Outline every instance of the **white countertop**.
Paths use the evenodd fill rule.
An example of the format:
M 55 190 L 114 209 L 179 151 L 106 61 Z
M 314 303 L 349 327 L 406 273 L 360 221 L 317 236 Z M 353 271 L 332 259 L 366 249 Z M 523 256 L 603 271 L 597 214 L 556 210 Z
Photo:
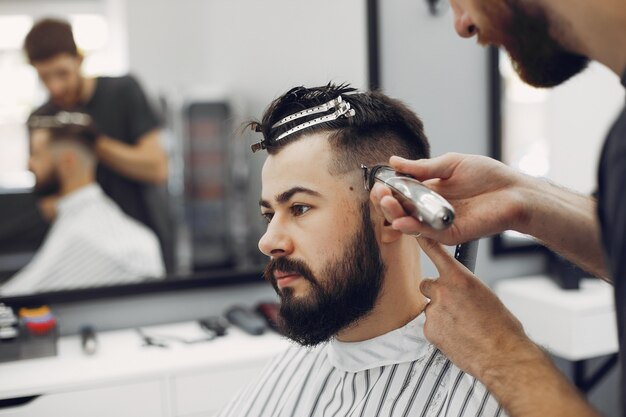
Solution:
M 266 361 L 288 346 L 289 341 L 270 331 L 261 336 L 250 336 L 231 326 L 226 336 L 217 338 L 211 341 L 188 344 L 176 341 L 168 342 L 168 348 L 143 345 L 143 340 L 134 329 L 97 333 L 98 351 L 90 356 L 82 352 L 79 336 L 63 337 L 58 340 L 58 356 L 0 363 L 0 399 L 43 394 L 75 388 L 84 384 L 90 385 L 133 380 L 184 372 L 192 373 L 204 370 L 234 369 L 247 366 L 251 362 Z M 194 339 L 206 336 L 195 321 L 169 325 L 142 327 L 143 331 L 150 336 L 165 335 Z
M 556 355 L 569 360 L 581 360 L 617 352 L 618 346 L 613 288 L 610 284 L 595 278 L 582 280 L 580 290 L 563 290 L 547 276 L 532 276 L 527 277 L 499 280 L 495 287 L 495 291 L 502 301 L 522 323 L 528 335 L 537 343 Z

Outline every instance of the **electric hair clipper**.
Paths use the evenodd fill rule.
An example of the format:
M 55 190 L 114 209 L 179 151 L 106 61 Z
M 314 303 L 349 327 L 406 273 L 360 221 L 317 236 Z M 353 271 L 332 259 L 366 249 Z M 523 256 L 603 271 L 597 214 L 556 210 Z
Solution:
M 373 187 L 376 180 L 392 190 L 392 195 L 397 199 L 407 214 L 437 230 L 444 230 L 453 224 L 455 214 L 453 207 L 449 202 L 417 180 L 405 174 L 398 173 L 389 166 L 377 165 L 371 168 L 361 165 L 363 171 L 365 187 L 369 192 Z M 472 240 L 456 246 L 455 258 L 469 270 L 474 273 L 477 256 L 478 240 Z
M 442 197 L 422 184 L 421 182 L 405 174 L 398 173 L 390 167 L 383 165 L 376 165 L 370 168 L 361 164 L 364 176 L 365 187 L 368 191 L 372 189 L 376 180 L 386 186 L 391 190 L 393 197 L 397 199 L 407 214 L 428 225 L 436 230 L 443 230 L 449 227 L 453 223 L 455 214 L 452 205 Z

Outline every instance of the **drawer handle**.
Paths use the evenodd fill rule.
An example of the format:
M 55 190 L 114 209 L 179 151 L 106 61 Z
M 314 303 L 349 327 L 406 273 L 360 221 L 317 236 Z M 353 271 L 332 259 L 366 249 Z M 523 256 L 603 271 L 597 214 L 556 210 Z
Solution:
M 31 396 L 18 397 L 14 398 L 2 399 L 0 401 L 0 409 L 8 408 L 13 407 L 23 406 L 32 402 L 36 399 L 42 395 L 33 395 Z

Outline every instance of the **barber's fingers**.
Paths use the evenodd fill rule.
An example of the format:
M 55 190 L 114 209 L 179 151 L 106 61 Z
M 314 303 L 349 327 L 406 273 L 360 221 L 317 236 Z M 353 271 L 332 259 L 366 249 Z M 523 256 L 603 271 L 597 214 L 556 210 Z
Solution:
M 371 190 L 370 197 L 374 202 L 379 202 L 383 197 L 387 196 L 391 196 L 392 194 L 391 190 L 387 187 L 379 183 L 375 183 Z
M 375 184 L 370 194 L 370 198 L 373 203 L 375 208 L 379 214 L 384 216 L 388 222 L 392 222 L 397 218 L 405 216 L 407 215 L 397 200 L 392 195 L 391 191 L 386 187 L 380 184 Z
M 428 237 L 432 237 L 438 233 L 437 231 L 426 225 L 420 222 L 413 217 L 404 215 L 405 216 L 396 218 L 392 222 L 392 228 L 396 230 L 400 231 L 406 234 L 415 235 L 419 234 Z
M 426 297 L 430 299 L 435 298 L 433 297 L 435 289 L 437 285 L 437 280 L 435 279 L 422 279 L 421 283 L 420 284 L 420 292 Z
M 379 215 L 384 216 L 384 214 L 380 205 L 380 200 L 385 196 L 391 196 L 391 191 L 385 187 L 379 184 L 374 184 L 370 193 L 370 200 L 373 205 L 375 210 Z
M 375 184 L 370 194 L 370 198 L 377 213 L 385 218 L 391 224 L 393 228 L 406 234 L 413 235 L 424 233 L 429 237 L 433 230 L 419 222 L 415 218 L 408 216 L 401 205 L 392 195 L 391 191 L 386 187 L 380 184 Z
M 398 201 L 394 197 L 390 196 L 384 196 L 380 201 L 380 205 L 383 213 L 385 217 L 390 223 L 399 218 L 405 217 L 407 216 L 404 210 Z
M 447 179 L 451 177 L 456 167 L 461 160 L 461 155 L 453 153 L 448 153 L 438 157 L 429 159 L 410 160 L 397 156 L 390 157 L 390 165 L 397 171 L 408 174 L 421 181 L 437 178 L 442 179 Z
M 459 265 L 452 255 L 448 253 L 442 245 L 435 241 L 421 236 L 418 240 L 420 246 L 424 252 L 433 263 L 441 276 L 445 277 L 455 266 Z

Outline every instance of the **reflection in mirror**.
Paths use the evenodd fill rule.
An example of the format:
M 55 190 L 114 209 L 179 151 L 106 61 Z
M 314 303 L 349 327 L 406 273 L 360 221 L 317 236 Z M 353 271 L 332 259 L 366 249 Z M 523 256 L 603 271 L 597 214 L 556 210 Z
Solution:
M 44 291 L 57 291 L 84 287 L 131 283 L 148 278 L 162 278 L 165 272 L 163 259 L 157 235 L 147 227 L 123 212 L 117 204 L 106 195 L 96 180 L 97 157 L 95 148 L 98 134 L 91 117 L 85 113 L 71 112 L 60 112 L 53 115 L 31 116 L 28 121 L 30 150 L 29 167 L 35 178 L 34 193 L 39 200 L 52 199 L 51 227 L 42 245 L 29 263 L 0 287 L 0 294 L 4 296 L 15 296 Z
M 25 54 L 25 39 L 38 17 L 40 5 L 20 4 L 15 13 L 0 14 L 0 87 L 3 92 L 0 102 L 0 295 L 7 296 L 131 282 L 164 275 L 162 256 L 153 250 L 154 237 L 151 231 L 122 212 L 116 204 L 105 196 L 93 177 L 95 173 L 95 150 L 79 144 L 84 136 L 81 132 L 53 141 L 51 131 L 33 131 L 31 136 L 26 128 L 26 121 L 33 110 L 38 108 L 43 113 L 53 114 L 57 110 L 50 106 L 42 106 L 48 99 L 48 90 L 68 96 L 75 92 L 62 77 L 73 74 L 57 72 L 68 69 L 57 63 L 60 56 L 69 60 L 83 55 L 87 58 L 80 64 L 80 73 L 86 80 L 103 73 L 113 74 L 124 72 L 127 66 L 121 52 L 114 47 L 115 36 L 110 35 L 110 21 L 97 2 L 87 6 L 70 7 L 62 17 L 71 24 L 77 49 L 55 50 L 46 38 L 58 41 L 60 35 L 53 30 L 37 41 L 34 49 Z M 132 239 L 118 242 L 114 245 L 101 235 L 106 225 Z M 57 79 L 46 83 L 38 83 L 38 64 Z M 88 107 L 76 99 L 76 103 L 65 103 L 68 108 Z M 58 10 L 54 4 L 42 8 Z M 137 261 L 147 264 L 138 268 Z M 39 169 L 39 179 L 33 174 Z M 101 236 L 95 235 L 99 226 Z M 92 211 L 97 205 L 101 211 Z M 39 193 L 45 189 L 52 192 Z
M 31 293 L 70 292 L 81 294 L 96 286 L 111 295 L 144 285 L 147 291 L 209 278 L 216 281 L 260 279 L 260 271 L 266 260 L 256 246 L 265 226 L 258 214 L 262 157 L 249 153 L 249 144 L 259 139 L 238 130 L 242 123 L 262 115 L 263 105 L 292 85 L 348 81 L 361 88 L 367 88 L 367 0 L 321 0 L 304 8 L 288 0 L 278 0 L 271 7 L 252 0 L 221 2 L 178 2 L 143 0 L 81 0 L 70 2 L 34 0 L 7 0 L 0 11 L 0 138 L 0 297 Z M 155 268 L 128 275 L 112 273 L 98 279 L 94 261 L 86 262 L 84 239 L 70 239 L 74 249 L 62 245 L 46 245 L 60 227 L 64 203 L 34 193 L 37 179 L 28 163 L 36 147 L 25 125 L 32 112 L 51 116 L 65 110 L 90 114 L 98 132 L 95 147 L 98 163 L 95 182 L 83 188 L 111 200 L 130 223 L 157 237 L 165 273 L 159 269 L 160 261 L 150 262 Z M 25 53 L 24 42 L 33 25 L 50 15 L 70 23 L 77 50 L 66 50 L 59 62 Z M 47 285 L 34 278 L 21 278 L 38 259 L 47 258 L 45 246 L 54 246 L 62 256 L 61 266 L 75 258 L 91 266 L 89 272 L 54 273 L 46 266 Z M 131 249 L 133 241 L 147 237 L 124 238 L 121 233 L 116 239 L 98 238 L 95 243 L 136 262 L 143 258 Z M 102 216 L 92 215 L 93 223 L 81 228 L 81 232 L 109 234 Z M 61 71 L 67 73 L 75 88 L 60 88 L 46 76 Z M 41 178 L 62 176 L 68 171 L 64 157 Z M 306 11 L 308 19 L 285 18 Z M 281 45 L 281 54 L 267 54 Z M 167 21 L 169 30 L 163 31 L 163 21 Z M 349 39 L 349 47 L 337 39 Z
M 495 48 L 491 50 L 492 116 L 492 130 L 493 156 L 520 171 L 533 176 L 545 178 L 573 190 L 589 195 L 595 192 L 596 182 L 596 166 L 604 139 L 623 104 L 623 91 L 619 84 L 619 80 L 611 71 L 597 63 L 591 63 L 589 68 L 562 85 L 552 89 L 538 89 L 525 84 L 517 75 L 507 54 Z M 493 241 L 495 254 L 528 249 L 534 250 L 537 246 L 529 237 L 513 231 L 507 231 Z

